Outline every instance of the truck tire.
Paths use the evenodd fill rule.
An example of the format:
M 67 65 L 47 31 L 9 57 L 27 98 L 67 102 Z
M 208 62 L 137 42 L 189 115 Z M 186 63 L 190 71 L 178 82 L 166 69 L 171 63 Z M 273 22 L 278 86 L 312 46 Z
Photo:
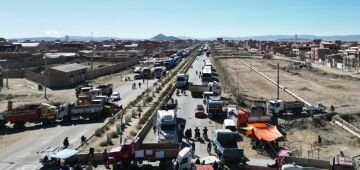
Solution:
M 45 126 L 50 124 L 50 120 L 46 119 L 45 119 L 43 120 L 42 121 L 42 125 Z
M 17 122 L 15 123 L 14 124 L 14 128 L 17 129 L 21 129 L 25 127 L 24 124 L 25 126 L 25 122 Z
M 0 121 L 0 129 L 6 128 L 5 127 L 5 122 L 1 120 Z
M 71 121 L 71 116 L 69 115 L 65 115 L 63 118 L 64 123 L 65 122 L 67 122 Z

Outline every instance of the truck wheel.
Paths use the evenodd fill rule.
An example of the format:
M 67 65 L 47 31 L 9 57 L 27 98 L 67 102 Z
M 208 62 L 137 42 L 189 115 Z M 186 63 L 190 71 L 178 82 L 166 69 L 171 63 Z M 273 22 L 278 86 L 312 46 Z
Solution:
M 5 127 L 5 122 L 4 121 L 0 121 L 0 129 L 6 128 Z
M 67 115 L 63 117 L 63 121 L 66 122 L 72 121 L 71 120 L 71 116 L 69 115 Z
M 50 121 L 48 119 L 44 119 L 42 122 L 42 125 L 45 126 L 50 124 Z
M 25 126 L 25 122 L 17 122 L 15 123 L 14 124 L 14 128 L 16 129 L 20 129 L 25 127 L 24 124 Z

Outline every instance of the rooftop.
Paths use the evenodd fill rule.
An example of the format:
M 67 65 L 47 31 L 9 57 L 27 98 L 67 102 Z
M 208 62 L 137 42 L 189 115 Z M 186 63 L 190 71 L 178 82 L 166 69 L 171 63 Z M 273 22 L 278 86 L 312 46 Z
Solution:
M 72 64 L 66 64 L 53 67 L 51 67 L 52 69 L 57 70 L 63 72 L 70 72 L 78 70 L 85 69 L 88 67 L 80 64 L 74 63 Z

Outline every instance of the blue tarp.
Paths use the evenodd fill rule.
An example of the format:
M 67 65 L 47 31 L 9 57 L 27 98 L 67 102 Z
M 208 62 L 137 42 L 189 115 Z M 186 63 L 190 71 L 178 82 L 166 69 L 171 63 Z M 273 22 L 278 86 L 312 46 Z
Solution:
M 79 151 L 78 150 L 70 149 L 65 149 L 63 150 L 62 150 L 54 154 L 50 155 L 50 157 L 55 158 L 62 159 L 66 159 L 70 157 L 79 153 Z

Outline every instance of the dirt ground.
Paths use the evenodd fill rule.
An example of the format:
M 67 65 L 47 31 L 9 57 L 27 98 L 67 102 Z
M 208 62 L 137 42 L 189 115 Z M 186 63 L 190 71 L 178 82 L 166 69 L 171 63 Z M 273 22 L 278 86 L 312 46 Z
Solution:
M 44 91 L 39 91 L 37 88 L 37 84 L 33 82 L 23 78 L 24 79 L 9 79 L 9 89 L 5 88 L 1 89 L 0 96 L 0 113 L 7 110 L 7 99 L 9 95 L 12 96 L 12 100 L 14 101 L 13 106 L 14 108 L 22 105 L 36 103 L 56 103 L 75 102 L 76 98 L 74 88 L 61 90 L 54 90 L 48 89 L 47 94 L 48 100 L 44 98 Z M 130 66 L 128 69 L 111 75 L 100 77 L 94 80 L 94 84 L 101 83 L 112 83 L 115 88 L 126 82 L 124 81 L 126 77 L 131 77 L 132 68 Z M 0 135 L 0 148 L 5 147 L 9 144 L 21 138 L 25 138 L 31 134 L 27 131 L 26 131 L 13 135 Z M 32 126 L 30 124 L 26 126 Z
M 251 65 L 264 74 L 274 80 L 276 80 L 277 63 L 280 63 L 280 84 L 286 87 L 310 103 L 319 102 L 323 103 L 328 109 L 331 105 L 335 105 L 335 110 L 341 113 L 352 113 L 349 117 L 350 121 L 353 125 L 358 126 L 360 121 L 360 116 L 353 113 L 360 113 L 360 93 L 356 93 L 360 88 L 360 79 L 326 73 L 317 69 L 312 69 L 288 70 L 288 65 L 294 63 L 290 61 L 242 58 L 241 60 Z M 327 160 L 332 156 L 339 153 L 341 150 L 346 154 L 353 156 L 360 154 L 360 140 L 354 137 L 344 130 L 336 125 L 329 122 L 324 121 L 320 123 L 307 122 L 302 123 L 283 121 L 285 125 L 285 131 L 287 135 L 285 144 L 290 146 L 298 150 L 302 150 L 302 156 L 307 157 L 309 151 L 310 157 L 317 158 L 319 153 L 319 158 Z M 227 85 L 236 88 L 239 86 L 242 93 L 248 100 L 268 100 L 276 97 L 276 86 L 255 72 L 250 70 L 247 66 L 243 64 L 236 58 L 218 59 L 217 67 L 221 67 L 227 70 L 219 76 L 227 76 Z M 284 100 L 296 100 L 295 98 L 280 90 L 280 98 Z M 318 138 L 318 136 L 322 137 L 323 145 L 313 144 Z M 299 141 L 302 141 L 302 148 L 300 146 Z

